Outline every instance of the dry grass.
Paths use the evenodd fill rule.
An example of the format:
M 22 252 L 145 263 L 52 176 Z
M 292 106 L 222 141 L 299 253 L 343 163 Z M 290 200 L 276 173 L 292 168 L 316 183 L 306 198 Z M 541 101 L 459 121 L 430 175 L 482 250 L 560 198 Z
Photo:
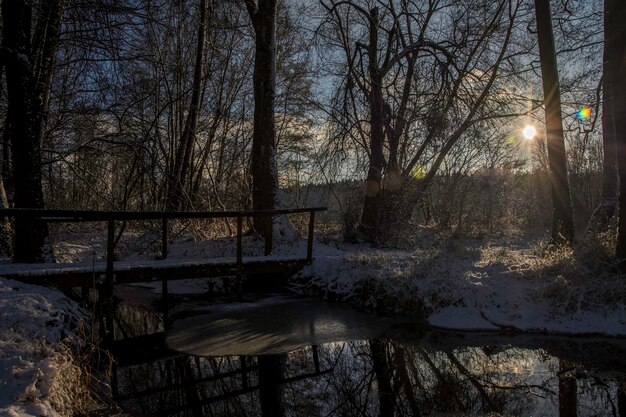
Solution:
M 562 313 L 570 313 L 593 308 L 608 309 L 618 307 L 626 297 L 626 277 L 619 273 L 614 255 L 616 242 L 615 232 L 608 231 L 601 233 L 588 233 L 571 246 L 552 244 L 544 240 L 538 241 L 525 250 L 518 250 L 505 247 L 485 247 L 481 249 L 480 266 L 504 265 L 512 275 L 523 279 L 545 284 L 536 296 L 549 299 Z

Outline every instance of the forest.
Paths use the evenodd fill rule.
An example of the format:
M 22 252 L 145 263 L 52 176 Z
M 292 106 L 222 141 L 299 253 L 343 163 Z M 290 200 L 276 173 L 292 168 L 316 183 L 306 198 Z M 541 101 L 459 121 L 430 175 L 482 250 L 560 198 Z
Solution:
M 248 282 L 285 271 L 243 270 L 247 257 L 261 257 L 284 267 L 296 253 L 308 253 L 281 283 L 280 291 L 342 303 L 377 315 L 415 317 L 435 329 L 612 337 L 626 337 L 626 57 L 626 1 L 615 0 L 2 0 L 0 45 L 0 313 L 11 320 L 0 327 L 0 351 L 29 372 L 17 353 L 35 333 L 55 346 L 100 307 L 107 318 L 90 329 L 111 346 L 125 319 L 113 285 L 141 283 L 163 299 L 150 305 L 163 315 L 159 330 L 166 334 L 172 317 L 183 316 L 184 293 L 242 296 Z M 404 345 L 368 337 L 348 349 L 369 350 L 377 386 L 406 387 L 404 406 L 380 394 L 380 415 L 391 416 L 403 407 L 413 416 L 419 402 L 410 391 L 424 372 L 404 363 Z M 511 388 L 471 378 L 473 363 L 460 363 L 452 353 L 441 357 L 411 345 L 406 361 L 421 359 L 444 386 L 435 362 L 454 368 L 466 391 L 493 405 L 492 390 Z M 36 277 L 72 272 L 82 280 L 82 293 L 30 287 Z M 182 279 L 187 270 L 208 268 L 208 258 L 237 257 L 232 270 Z M 626 376 L 610 382 L 609 400 L 626 415 Z M 127 271 L 141 263 L 143 270 L 156 271 L 160 261 L 176 279 L 160 275 L 142 281 Z M 576 374 L 559 359 L 555 379 L 570 375 L 576 401 Z M 0 392 L 0 411 L 16 409 Z M 421 395 L 434 404 L 437 400 L 424 383 Z M 30 294 L 24 308 L 18 306 L 18 292 Z M 362 415 L 373 415 L 366 392 Z M 59 322 L 46 331 L 46 313 Z M 47 354 L 31 352 L 31 361 L 46 360 Z M 27 336 L 16 330 L 31 318 Z M 45 394 L 37 404 L 55 408 Z M 489 348 L 475 355 L 490 362 Z M 100 292 L 91 306 L 89 290 Z M 547 393 L 554 380 L 540 383 Z
M 2 119 L 1 205 L 7 207 L 131 210 L 228 210 L 304 206 L 317 199 L 340 209 L 332 217 L 349 239 L 393 244 L 410 239 L 408 224 L 426 224 L 461 235 L 543 230 L 553 222 L 552 240 L 573 241 L 574 231 L 587 231 L 593 212 L 602 225 L 608 225 L 616 207 L 619 116 L 620 66 L 619 48 L 607 46 L 622 33 L 610 34 L 611 7 L 619 22 L 620 3 L 556 1 L 551 11 L 548 2 L 510 1 L 397 1 L 374 3 L 352 1 L 288 2 L 192 2 L 93 1 L 8 2 L 3 13 L 4 85 L 0 95 Z M 20 233 L 20 223 L 16 224 L 16 257 L 38 259 L 46 231 Z M 11 229 L 6 223 L 2 248 L 11 249 Z M 538 135 L 522 135 L 527 125 Z

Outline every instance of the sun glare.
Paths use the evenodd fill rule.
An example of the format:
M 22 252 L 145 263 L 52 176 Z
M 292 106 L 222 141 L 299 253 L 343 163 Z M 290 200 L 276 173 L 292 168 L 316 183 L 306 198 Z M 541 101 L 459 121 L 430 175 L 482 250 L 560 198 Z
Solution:
M 526 125 L 522 131 L 524 138 L 528 140 L 532 140 L 536 136 L 537 132 L 535 127 L 531 125 Z
M 576 118 L 579 120 L 583 120 L 588 119 L 591 115 L 591 109 L 592 108 L 584 106 L 586 107 L 582 107 L 577 111 L 576 116 Z

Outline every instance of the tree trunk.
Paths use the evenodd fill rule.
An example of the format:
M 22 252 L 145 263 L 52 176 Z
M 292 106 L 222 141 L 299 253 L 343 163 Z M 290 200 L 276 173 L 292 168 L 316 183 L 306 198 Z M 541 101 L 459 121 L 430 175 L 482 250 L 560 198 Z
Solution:
M 274 113 L 275 101 L 276 67 L 276 22 L 277 0 L 259 0 L 258 7 L 252 0 L 248 0 L 247 5 L 254 26 L 256 38 L 254 76 L 254 127 L 251 162 L 252 184 L 252 201 L 254 210 L 269 210 L 277 208 L 279 204 L 279 192 L 277 168 L 275 159 L 276 151 L 275 139 L 276 133 Z M 253 226 L 256 231 L 271 241 L 273 230 L 273 219 L 268 216 L 256 216 L 253 220 Z
M 15 182 L 14 201 L 16 207 L 33 208 L 44 208 L 41 167 L 41 138 L 44 121 L 45 85 L 36 76 L 30 42 L 30 32 L 32 17 L 32 7 L 23 0 L 3 0 L 2 5 L 3 29 L 3 41 L 7 82 L 8 102 L 11 109 L 10 117 L 13 164 L 13 178 Z M 15 230 L 14 262 L 38 262 L 50 259 L 51 253 L 46 244 L 48 234 L 47 225 L 40 220 L 26 219 L 15 219 Z M 47 52 L 54 56 L 59 29 L 47 28 L 51 21 L 56 21 L 57 27 L 61 20 L 43 16 L 41 23 L 46 25 L 46 38 L 50 37 L 37 60 L 41 63 L 38 74 L 45 77 L 53 63 Z M 56 10 L 54 5 L 62 5 L 58 1 L 49 7 L 49 11 Z
M 535 7 L 537 23 L 537 30 L 544 95 L 546 131 L 546 136 L 550 169 L 550 177 L 553 205 L 552 241 L 556 243 L 568 243 L 574 240 L 574 231 L 572 206 L 567 173 L 567 163 L 562 121 L 560 91 L 556 55 L 554 43 L 549 0 L 535 0 Z
M 5 191 L 9 207 L 14 206 L 14 185 L 13 176 L 14 172 L 13 165 L 13 158 L 11 148 L 11 120 L 12 118 L 10 105 L 8 106 L 4 124 L 4 130 L 2 136 L 2 144 L 3 148 L 2 161 L 2 174 L 4 186 L 4 191 Z
M 626 417 L 626 380 L 620 379 L 617 383 L 617 401 L 618 417 Z
M 608 61 L 613 61 L 609 68 L 615 64 L 616 74 L 622 74 L 616 78 L 613 91 L 617 92 L 614 97 L 613 104 L 616 138 L 616 157 L 618 165 L 619 181 L 619 209 L 618 232 L 616 255 L 621 263 L 622 270 L 626 270 L 626 78 L 622 75 L 626 74 L 626 32 L 623 28 L 623 23 L 626 18 L 626 3 L 622 0 L 605 0 L 607 4 L 607 9 L 609 25 L 605 30 L 608 34 L 611 43 L 612 53 Z
M 171 211 L 180 209 L 185 199 L 185 187 L 189 173 L 189 167 L 191 163 L 191 158 L 196 135 L 202 87 L 202 80 L 204 68 L 204 53 L 206 46 L 207 16 L 208 18 L 207 4 L 207 0 L 200 0 L 200 18 L 199 22 L 192 91 L 192 95 L 180 142 L 175 155 L 174 166 L 169 179 L 168 189 L 165 206 L 166 211 Z
M 603 52 L 603 70 L 602 87 L 603 101 L 602 120 L 603 142 L 603 171 L 602 194 L 600 203 L 594 212 L 587 229 L 601 231 L 606 230 L 616 210 L 618 203 L 618 178 L 616 154 L 616 136 L 614 112 L 614 104 L 615 84 L 619 77 L 619 62 L 611 55 L 615 53 L 615 48 L 611 41 L 608 30 L 610 23 L 610 0 L 604 2 L 604 16 L 605 36 Z
M 43 2 L 43 6 L 42 15 L 38 21 L 33 40 L 34 71 L 33 75 L 34 85 L 35 102 L 38 107 L 38 116 L 36 120 L 35 131 L 37 142 L 41 145 L 43 142 L 45 129 L 48 116 L 48 106 L 54 71 L 55 59 L 64 7 L 64 0 L 51 0 Z
M 559 383 L 559 417 L 577 417 L 577 383 L 573 370 L 568 370 L 571 366 L 569 363 L 559 358 L 559 375 L 558 379 Z
M 12 255 L 12 246 L 13 237 L 11 225 L 9 218 L 0 217 L 0 256 L 7 256 L 7 257 Z M 4 181 L 0 171 L 0 208 L 8 208 L 8 202 L 6 194 L 4 185 Z
M 280 355 L 267 355 L 258 357 L 259 392 L 262 415 L 264 417 L 281 417 L 285 415 L 284 397 L 282 383 L 283 373 L 286 365 L 287 355 L 282 354 Z
M 379 405 L 379 417 L 393 417 L 395 405 L 391 380 L 392 378 L 390 366 L 387 359 L 386 348 L 387 343 L 381 340 L 371 340 L 370 345 L 373 367 L 378 387 Z
M 391 126 L 391 111 L 384 115 L 387 122 L 385 131 L 389 148 L 389 158 L 384 180 L 384 185 L 382 201 L 381 230 L 387 233 L 400 230 L 410 219 L 414 206 L 408 201 L 412 200 L 406 196 L 412 191 L 405 187 L 407 179 L 401 172 L 398 155 L 400 142 L 407 126 L 407 113 L 418 53 L 412 53 L 407 60 L 407 71 L 404 82 L 401 102 L 395 117 L 395 123 Z
M 407 362 L 405 349 L 397 344 L 393 344 L 395 352 L 394 356 L 395 362 L 395 370 L 398 375 L 398 379 L 401 386 L 404 391 L 406 398 L 410 408 L 412 417 L 421 417 L 421 413 L 417 399 L 408 373 L 409 365 Z M 415 384 L 419 384 L 418 380 Z
M 365 187 L 365 199 L 359 228 L 369 242 L 377 241 L 380 233 L 380 220 L 382 197 L 382 176 L 384 161 L 383 148 L 384 132 L 383 109 L 382 75 L 378 62 L 378 47 L 379 15 L 378 8 L 373 8 L 370 13 L 369 40 L 368 52 L 369 58 L 369 71 L 371 83 L 370 98 L 370 152 L 369 167 Z
M 3 148 L 2 158 L 0 161 L 0 208 L 10 208 L 9 199 L 7 193 L 7 184 L 11 181 L 7 181 L 7 176 L 10 175 L 11 168 L 10 137 L 10 120 L 7 114 L 4 130 L 2 137 L 2 150 Z M 9 218 L 0 218 L 0 256 L 12 257 L 13 253 L 13 231 L 11 222 Z M 0 57 L 2 66 L 0 69 L 0 81 L 4 70 L 4 60 Z

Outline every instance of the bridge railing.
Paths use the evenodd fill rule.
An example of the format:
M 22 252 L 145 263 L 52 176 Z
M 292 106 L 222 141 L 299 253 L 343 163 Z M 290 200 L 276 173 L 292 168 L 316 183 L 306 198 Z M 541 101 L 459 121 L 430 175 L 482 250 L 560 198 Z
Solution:
M 246 211 L 228 211 L 214 212 L 210 211 L 178 212 L 152 211 L 99 211 L 14 208 L 0 209 L 0 218 L 22 218 L 43 221 L 47 223 L 58 222 L 72 223 L 79 222 L 107 222 L 107 244 L 105 278 L 104 284 L 100 289 L 100 295 L 105 302 L 106 329 L 113 329 L 113 323 L 111 303 L 115 281 L 114 265 L 116 240 L 115 235 L 115 222 L 124 221 L 161 220 L 161 260 L 168 257 L 168 235 L 169 221 L 175 219 L 212 219 L 235 218 L 237 223 L 236 234 L 236 281 L 240 283 L 244 269 L 243 260 L 243 219 L 252 217 L 286 215 L 302 213 L 309 213 L 306 262 L 311 264 L 313 257 L 313 245 L 315 213 L 321 211 L 325 211 L 327 207 L 307 207 L 305 208 L 295 208 L 268 210 Z M 164 302 L 164 322 L 167 323 L 168 311 L 167 304 L 168 294 L 168 278 L 162 278 L 162 294 Z M 265 235 L 265 255 L 269 255 L 272 250 L 272 238 Z M 113 337 L 111 332 L 107 330 L 105 339 L 112 341 Z M 88 288 L 83 287 L 84 296 L 88 293 Z
M 315 214 L 319 211 L 325 211 L 327 207 L 306 207 L 269 210 L 243 211 L 222 211 L 218 212 L 210 211 L 167 212 L 163 211 L 100 211 L 78 210 L 35 209 L 17 208 L 0 209 L 0 218 L 6 217 L 17 218 L 39 219 L 45 222 L 107 222 L 107 264 L 113 261 L 115 244 L 115 221 L 161 220 L 161 259 L 167 258 L 168 250 L 168 238 L 169 220 L 176 219 L 204 219 L 235 218 L 237 222 L 237 261 L 241 262 L 243 251 L 242 239 L 243 235 L 243 219 L 253 217 L 284 215 L 303 213 L 309 213 L 307 244 L 307 254 L 306 258 L 308 262 L 312 262 L 312 254 Z M 272 250 L 273 243 L 270 236 L 265 236 L 265 254 L 269 255 Z

